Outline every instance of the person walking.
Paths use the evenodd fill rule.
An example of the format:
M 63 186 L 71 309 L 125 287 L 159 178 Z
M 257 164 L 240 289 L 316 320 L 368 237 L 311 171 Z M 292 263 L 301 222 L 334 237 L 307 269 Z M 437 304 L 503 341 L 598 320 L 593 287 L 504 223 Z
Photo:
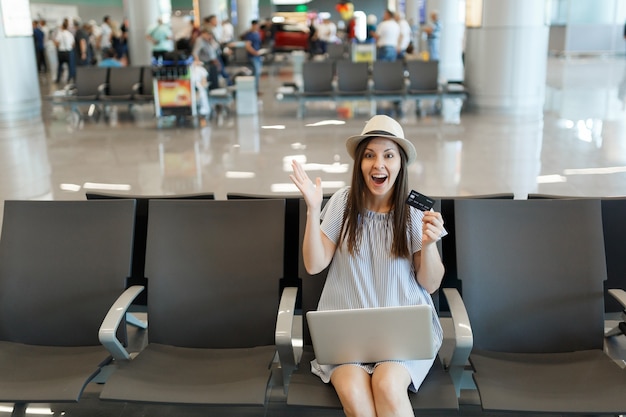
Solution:
M 397 57 L 397 48 L 400 37 L 400 27 L 394 18 L 394 14 L 391 10 L 386 9 L 383 16 L 383 21 L 377 26 L 376 31 L 377 56 L 377 60 L 384 61 L 395 61 Z
M 245 42 L 245 47 L 247 52 L 248 60 L 254 73 L 256 90 L 258 95 L 260 95 L 260 77 L 262 69 L 261 38 L 259 31 L 259 20 L 252 20 L 250 29 L 246 33 L 243 38 Z
M 67 81 L 73 80 L 75 76 L 74 60 L 72 56 L 74 52 L 75 39 L 73 34 L 69 30 L 69 22 L 66 18 L 62 24 L 60 29 L 57 32 L 54 41 L 57 49 L 58 63 L 56 80 L 55 81 L 57 84 L 61 82 L 61 78 L 63 71 L 63 64 L 67 65 L 68 76 Z
M 38 21 L 34 20 L 32 23 L 33 29 L 33 34 L 36 58 L 37 69 L 39 73 L 44 74 L 47 72 L 47 66 L 45 54 L 45 33 L 41 28 Z
M 439 53 L 440 39 L 442 26 L 439 20 L 439 16 L 437 11 L 433 11 L 430 16 L 431 20 L 431 24 L 425 27 L 424 30 L 427 35 L 427 40 L 429 52 L 429 60 L 438 61 L 439 59 Z

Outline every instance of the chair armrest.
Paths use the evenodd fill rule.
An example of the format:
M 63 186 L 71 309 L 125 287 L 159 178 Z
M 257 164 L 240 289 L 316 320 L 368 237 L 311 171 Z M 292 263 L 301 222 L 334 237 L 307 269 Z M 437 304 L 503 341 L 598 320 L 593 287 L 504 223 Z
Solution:
M 298 289 L 295 287 L 286 287 L 283 291 L 280 302 L 276 325 L 275 338 L 275 342 L 282 371 L 283 379 L 283 387 L 286 394 L 291 375 L 296 367 L 295 353 L 293 343 L 293 327 L 295 311 L 296 298 Z
M 623 334 L 626 335 L 626 292 L 622 289 L 609 289 L 608 293 L 618 301 L 624 309 L 621 315 L 621 322 L 618 322 L 616 326 L 612 328 L 605 332 L 605 337 L 609 337 L 621 335 Z
M 609 289 L 608 291 L 610 295 L 618 301 L 626 311 L 626 291 L 622 289 Z
M 115 302 L 109 310 L 103 321 L 99 331 L 99 339 L 102 344 L 112 355 L 115 360 L 126 360 L 130 359 L 130 354 L 124 347 L 117 337 L 117 332 L 120 324 L 124 318 L 129 307 L 135 298 L 144 290 L 144 286 L 134 285 L 125 290 Z
M 454 327 L 454 335 L 455 345 L 453 353 L 448 363 L 443 364 L 448 370 L 455 386 L 457 393 L 457 397 L 460 396 L 461 387 L 463 376 L 473 345 L 473 334 L 470 323 L 468 314 L 457 288 L 443 288 L 443 292 L 448 302 L 449 307 Z
M 98 93 L 99 97 L 101 94 L 102 96 L 107 95 L 108 83 L 103 83 L 98 86 Z

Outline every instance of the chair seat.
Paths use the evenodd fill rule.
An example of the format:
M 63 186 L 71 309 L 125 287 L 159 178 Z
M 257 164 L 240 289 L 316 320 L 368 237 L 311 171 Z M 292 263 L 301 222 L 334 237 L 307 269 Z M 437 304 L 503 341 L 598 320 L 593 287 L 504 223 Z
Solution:
M 28 345 L 10 342 L 0 341 L 0 402 L 77 402 L 85 386 L 99 371 L 99 367 L 104 365 L 110 361 L 110 354 L 101 346 L 71 347 L 61 346 L 57 347 Z
M 287 404 L 291 406 L 304 406 L 342 409 L 340 401 L 332 385 L 323 383 L 318 376 L 311 373 L 309 362 L 314 359 L 314 352 L 309 348 L 305 348 L 300 361 L 300 368 L 293 373 L 290 381 L 287 399 Z M 437 359 L 417 393 L 409 393 L 409 398 L 414 409 L 425 410 L 455 410 L 459 408 L 454 386 L 450 378 L 440 365 Z
M 480 394 L 483 409 L 487 411 L 548 412 L 588 414 L 624 414 L 626 410 L 626 396 L 623 390 L 626 379 L 626 371 L 623 370 L 601 350 L 591 350 L 563 353 L 519 354 L 474 350 L 469 358 L 476 371 L 473 376 Z M 586 395 L 572 395 L 581 392 Z
M 100 100 L 98 95 L 80 95 L 82 96 L 74 95 L 69 95 L 65 96 L 61 96 L 55 97 L 53 99 L 54 101 L 63 102 L 82 102 L 80 101 L 87 102 Z
M 129 101 L 134 99 L 134 95 L 132 94 L 124 94 L 120 95 L 104 95 L 99 98 L 103 101 Z
M 246 349 L 222 349 L 184 348 L 151 343 L 132 361 L 118 363 L 118 368 L 107 381 L 103 388 L 100 398 L 104 400 L 112 400 L 180 404 L 247 405 L 265 406 L 267 388 L 271 375 L 270 367 L 275 354 L 275 346 L 265 346 Z

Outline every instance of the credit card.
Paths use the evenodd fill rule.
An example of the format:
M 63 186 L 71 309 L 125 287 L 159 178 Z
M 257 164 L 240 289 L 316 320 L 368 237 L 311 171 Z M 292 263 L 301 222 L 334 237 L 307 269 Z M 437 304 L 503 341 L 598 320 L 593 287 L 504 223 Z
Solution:
M 434 206 L 435 200 L 432 199 L 416 191 L 411 190 L 407 199 L 406 203 L 422 211 L 428 211 Z

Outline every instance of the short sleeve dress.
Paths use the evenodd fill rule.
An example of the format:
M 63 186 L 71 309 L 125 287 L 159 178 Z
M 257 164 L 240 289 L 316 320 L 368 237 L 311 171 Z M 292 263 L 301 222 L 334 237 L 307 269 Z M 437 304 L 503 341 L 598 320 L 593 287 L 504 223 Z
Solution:
M 318 310 L 331 310 L 428 304 L 433 308 L 433 318 L 435 345 L 440 348 L 443 337 L 443 332 L 431 296 L 417 281 L 412 259 L 391 257 L 392 229 L 392 219 L 390 213 L 367 212 L 362 220 L 363 229 L 357 251 L 354 256 L 349 254 L 345 240 L 338 246 L 331 263 L 318 306 Z M 332 242 L 339 242 L 343 215 L 349 192 L 349 187 L 344 187 L 333 195 L 322 212 L 321 230 Z M 423 213 L 419 210 L 410 207 L 410 228 L 406 231 L 410 253 L 413 254 L 421 249 L 421 232 Z M 415 393 L 427 374 L 434 360 L 417 360 L 413 361 L 398 361 L 408 370 L 412 382 L 409 389 Z M 314 359 L 311 363 L 311 371 L 328 384 L 336 365 L 320 365 Z M 376 363 L 357 364 L 372 375 Z

